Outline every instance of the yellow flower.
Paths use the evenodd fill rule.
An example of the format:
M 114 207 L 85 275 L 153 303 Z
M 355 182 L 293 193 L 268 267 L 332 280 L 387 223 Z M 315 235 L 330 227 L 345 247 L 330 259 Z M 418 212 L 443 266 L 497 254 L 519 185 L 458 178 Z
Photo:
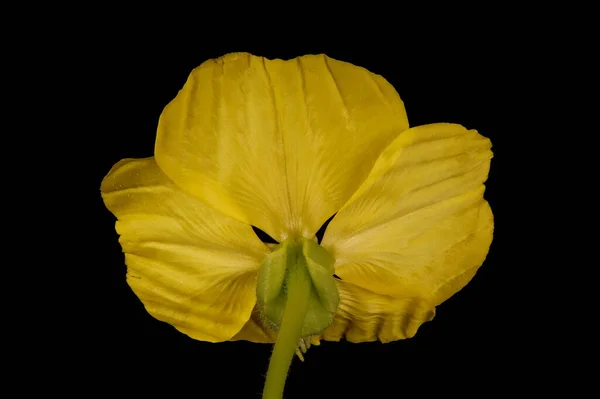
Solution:
M 154 158 L 126 159 L 117 163 L 103 180 L 101 190 L 106 206 L 118 219 L 116 226 L 128 268 L 127 281 L 150 314 L 197 340 L 216 342 L 231 340 L 274 342 L 285 315 L 286 294 L 291 301 L 293 283 L 284 264 L 289 254 L 307 267 L 303 275 L 313 288 L 310 298 L 323 313 L 312 330 L 304 324 L 305 340 L 392 341 L 412 337 L 421 324 L 434 318 L 435 308 L 467 284 L 484 261 L 493 237 L 493 215 L 483 195 L 492 156 L 490 141 L 473 130 L 454 124 L 434 124 L 410 128 L 402 100 L 387 80 L 364 69 L 320 55 L 303 56 L 289 61 L 269 60 L 240 52 L 203 63 L 190 74 L 188 81 L 160 116 Z M 261 243 L 251 226 L 259 228 L 281 243 L 278 247 Z M 334 214 L 320 245 L 314 243 L 315 232 Z M 269 308 L 276 295 L 279 305 Z M 309 303 L 307 315 L 313 314 Z

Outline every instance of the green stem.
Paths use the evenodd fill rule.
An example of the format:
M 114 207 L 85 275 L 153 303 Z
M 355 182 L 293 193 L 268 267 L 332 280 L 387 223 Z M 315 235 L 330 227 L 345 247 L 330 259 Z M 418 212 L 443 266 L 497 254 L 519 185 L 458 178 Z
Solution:
M 296 256 L 292 256 L 288 265 L 287 298 L 281 325 L 270 361 L 262 399 L 282 399 L 286 378 L 299 341 L 307 310 L 311 291 L 311 280 L 305 263 Z

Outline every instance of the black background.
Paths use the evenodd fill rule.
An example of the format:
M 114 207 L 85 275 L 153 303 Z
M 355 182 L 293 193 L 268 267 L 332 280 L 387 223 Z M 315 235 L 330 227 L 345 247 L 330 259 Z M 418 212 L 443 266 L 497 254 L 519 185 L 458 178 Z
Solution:
M 508 213 L 502 181 L 510 164 L 509 150 L 511 99 L 519 96 L 512 83 L 519 56 L 501 41 L 450 41 L 409 48 L 389 45 L 383 50 L 367 44 L 360 46 L 280 44 L 260 42 L 250 45 L 197 42 L 180 46 L 166 40 L 145 42 L 141 37 L 129 35 L 97 43 L 91 81 L 99 97 L 91 123 L 95 133 L 85 144 L 93 148 L 95 170 L 92 178 L 97 184 L 94 211 L 99 217 L 90 250 L 94 255 L 94 285 L 98 290 L 85 296 L 88 308 L 95 312 L 86 332 L 75 332 L 74 336 L 83 343 L 81 383 L 94 389 L 136 397 L 151 396 L 227 397 L 259 398 L 272 346 L 240 342 L 214 344 L 195 341 L 150 316 L 126 284 L 124 259 L 114 227 L 115 218 L 104 206 L 100 197 L 100 182 L 111 166 L 122 158 L 152 156 L 157 122 L 163 107 L 178 93 L 192 69 L 206 60 L 234 51 L 244 51 L 269 58 L 290 58 L 309 53 L 324 53 L 331 57 L 356 64 L 385 77 L 396 89 L 404 101 L 411 126 L 437 122 L 454 122 L 477 130 L 492 141 L 494 154 L 486 194 L 495 216 L 495 236 L 487 260 L 469 285 L 437 309 L 436 319 L 423 325 L 413 339 L 385 344 L 371 343 L 326 342 L 309 350 L 304 363 L 294 360 L 286 387 L 286 398 L 383 397 L 408 397 L 409 393 L 484 396 L 503 390 L 512 391 L 530 378 L 528 354 L 529 336 L 524 334 L 515 297 L 519 286 L 514 277 L 515 263 L 509 261 L 508 234 L 504 221 Z

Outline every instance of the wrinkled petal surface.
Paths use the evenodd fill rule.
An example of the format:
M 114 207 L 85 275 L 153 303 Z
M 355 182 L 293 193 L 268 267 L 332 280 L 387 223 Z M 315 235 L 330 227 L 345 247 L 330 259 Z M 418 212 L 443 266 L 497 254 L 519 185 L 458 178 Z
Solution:
M 326 231 L 322 244 L 336 259 L 335 270 L 344 282 L 351 283 L 374 293 L 395 298 L 420 298 L 436 306 L 458 291 L 469 282 L 486 257 L 493 236 L 493 215 L 483 196 L 492 156 L 490 141 L 476 132 L 455 124 L 433 124 L 409 129 L 401 134 L 381 155 L 368 178 L 331 222 Z
M 116 164 L 102 182 L 102 196 L 107 207 L 117 218 L 116 228 L 128 268 L 127 282 L 152 316 L 172 325 L 180 331 L 195 339 L 212 342 L 228 340 L 236 334 L 250 318 L 256 299 L 255 293 L 257 269 L 268 250 L 258 239 L 249 226 L 213 210 L 195 198 L 181 191 L 158 167 L 153 158 L 140 159 L 125 159 Z
M 340 302 L 332 324 L 319 336 L 313 337 L 312 344 L 318 344 L 318 340 L 338 341 L 344 339 L 355 343 L 376 341 L 389 342 L 414 336 L 419 328 L 423 323 L 432 319 L 435 314 L 435 306 L 421 298 L 398 298 L 377 294 L 343 281 L 335 280 L 340 296 Z M 233 340 L 245 340 L 260 343 L 274 343 L 277 335 L 270 331 L 260 319 L 260 315 L 257 311 Z
M 340 209 L 367 176 L 379 154 L 401 132 L 409 127 L 403 103 L 394 89 L 385 79 L 362 68 L 321 55 L 309 55 L 286 61 L 270 60 L 245 53 L 236 53 L 205 62 L 191 73 L 184 87 L 162 113 L 159 123 L 155 154 L 159 166 L 177 185 L 223 213 L 261 229 L 280 242 L 291 236 L 312 237 L 326 220 Z
M 413 337 L 422 324 L 434 318 L 436 308 L 430 303 L 418 297 L 408 297 L 398 298 L 377 294 L 352 284 L 337 280 L 337 284 L 340 295 L 340 304 L 333 322 L 323 334 L 322 339 L 329 341 L 338 341 L 343 338 L 353 343 L 380 341 L 384 343 Z

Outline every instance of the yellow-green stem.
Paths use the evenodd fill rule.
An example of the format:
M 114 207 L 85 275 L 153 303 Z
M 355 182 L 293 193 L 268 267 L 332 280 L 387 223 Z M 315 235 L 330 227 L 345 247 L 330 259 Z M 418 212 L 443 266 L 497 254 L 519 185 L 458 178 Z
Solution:
M 287 299 L 281 325 L 270 361 L 263 393 L 263 399 L 282 399 L 286 378 L 299 341 L 308 306 L 311 289 L 311 281 L 309 273 L 304 262 L 296 257 L 292 256 L 293 261 L 288 264 Z

